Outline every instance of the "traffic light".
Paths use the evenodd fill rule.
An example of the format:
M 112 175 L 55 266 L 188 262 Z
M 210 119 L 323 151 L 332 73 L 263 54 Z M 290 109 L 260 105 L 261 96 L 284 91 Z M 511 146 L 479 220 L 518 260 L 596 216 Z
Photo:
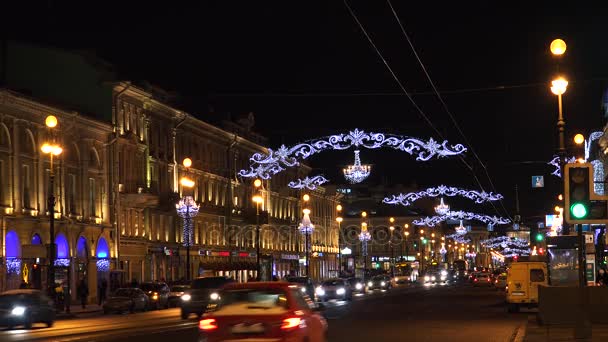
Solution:
M 564 211 L 566 222 L 573 224 L 604 224 L 608 223 L 608 196 L 602 196 L 595 194 L 594 190 L 593 165 L 589 163 L 577 163 L 575 164 L 566 164 L 564 170 L 564 192 L 565 196 L 564 207 Z
M 538 242 L 542 242 L 544 238 L 543 234 L 541 233 L 537 233 L 535 237 L 536 241 Z

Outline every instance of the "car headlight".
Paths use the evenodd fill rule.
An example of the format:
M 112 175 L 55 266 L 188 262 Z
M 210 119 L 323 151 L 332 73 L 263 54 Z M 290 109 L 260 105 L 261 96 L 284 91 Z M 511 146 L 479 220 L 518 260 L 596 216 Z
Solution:
M 158 293 L 156 292 L 154 292 L 152 296 L 153 301 L 154 300 L 158 300 Z
M 367 285 L 368 287 L 372 287 L 373 285 L 373 284 L 371 281 L 367 283 Z
M 185 294 L 180 297 L 181 299 L 181 300 L 185 301 L 189 301 L 191 299 L 191 295 L 189 294 Z
M 306 293 L 306 289 L 307 288 L 303 287 L 301 288 L 301 292 Z
M 386 282 L 382 281 L 381 284 L 381 286 L 385 286 L 386 284 Z
M 17 316 L 22 316 L 25 312 L 25 307 L 19 306 L 17 306 L 12 309 L 11 314 Z
M 434 277 L 433 275 L 431 278 L 432 281 L 435 281 L 436 279 L 435 275 Z
M 425 281 L 429 281 L 430 279 L 430 277 L 429 276 L 425 276 L 424 279 Z
M 319 296 L 324 296 L 325 294 L 325 292 L 323 288 L 319 287 L 317 287 L 315 291 L 315 293 Z
M 339 295 L 341 295 L 345 294 L 345 290 L 344 288 L 341 288 L 337 289 L 336 293 Z
M 355 286 L 355 287 L 357 290 L 361 290 L 363 287 L 364 286 L 360 283 L 357 283 Z
M 218 300 L 219 298 L 219 294 L 215 292 L 214 292 L 210 294 L 210 299 L 214 301 Z
M 441 270 L 441 276 L 447 276 L 448 272 L 447 274 L 447 271 L 443 270 L 442 272 Z
M 444 280 L 446 280 L 446 276 L 444 275 L 442 275 L 440 279 L 443 281 Z

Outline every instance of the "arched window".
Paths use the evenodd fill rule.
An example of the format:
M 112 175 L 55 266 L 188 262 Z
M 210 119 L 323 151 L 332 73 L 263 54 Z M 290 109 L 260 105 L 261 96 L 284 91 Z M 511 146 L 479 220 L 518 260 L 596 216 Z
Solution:
M 42 243 L 41 236 L 40 238 L 39 234 L 35 234 L 32 236 L 31 243 L 33 245 L 41 245 Z
M 100 237 L 97 244 L 96 253 L 97 258 L 108 258 L 109 256 L 109 248 L 105 238 L 101 237 Z
M 21 254 L 21 248 L 19 238 L 16 232 L 14 231 L 9 231 L 6 235 L 5 244 L 6 242 L 6 257 L 9 258 L 20 258 Z
M 87 248 L 87 242 L 86 237 L 82 236 L 78 238 L 77 245 L 77 250 L 76 255 L 77 253 L 77 258 L 81 259 L 85 259 L 88 257 Z
M 56 248 L 56 254 L 58 259 L 64 259 L 69 258 L 69 245 L 65 235 L 60 233 L 56 236 L 55 240 Z

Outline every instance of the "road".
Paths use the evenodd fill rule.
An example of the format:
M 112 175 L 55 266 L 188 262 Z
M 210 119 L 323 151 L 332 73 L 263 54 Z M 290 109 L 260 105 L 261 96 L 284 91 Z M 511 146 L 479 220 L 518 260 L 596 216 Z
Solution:
M 328 337 L 330 341 L 467 341 L 513 341 L 518 328 L 527 320 L 527 313 L 507 314 L 503 302 L 505 296 L 492 288 L 474 288 L 467 284 L 427 287 L 417 285 L 355 298 L 352 303 L 330 303 L 324 313 L 328 321 L 329 327 Z M 53 341 L 108 341 L 127 342 L 144 341 L 148 342 L 163 341 L 196 341 L 196 320 L 180 321 L 178 308 L 159 311 L 126 315 L 104 316 L 58 321 L 52 329 L 41 328 L 31 331 L 17 330 L 0 332 L 0 341 L 55 340 Z

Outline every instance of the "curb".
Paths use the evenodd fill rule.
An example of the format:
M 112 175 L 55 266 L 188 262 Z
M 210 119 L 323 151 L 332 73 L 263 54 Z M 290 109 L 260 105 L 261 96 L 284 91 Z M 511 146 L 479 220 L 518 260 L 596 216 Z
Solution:
M 516 332 L 513 337 L 512 342 L 522 342 L 525 340 L 527 327 L 528 322 L 526 320 L 526 322 L 522 324 L 518 327 Z

